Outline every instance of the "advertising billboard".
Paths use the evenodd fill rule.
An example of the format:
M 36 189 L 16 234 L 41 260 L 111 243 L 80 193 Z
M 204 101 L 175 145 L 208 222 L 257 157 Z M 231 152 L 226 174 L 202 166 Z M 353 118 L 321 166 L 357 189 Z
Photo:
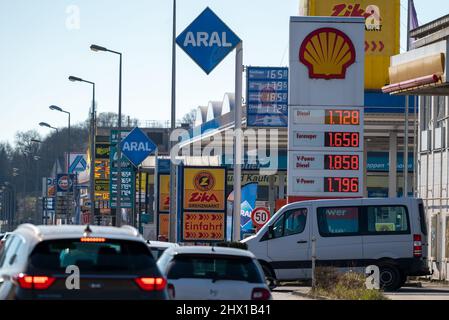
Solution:
M 226 237 L 226 168 L 218 167 L 182 167 L 182 193 L 180 202 L 181 241 L 196 241 L 205 242 L 224 241 Z
M 288 68 L 276 67 L 247 67 L 247 127 L 287 127 L 288 121 Z
M 365 57 L 365 89 L 372 90 L 379 90 L 385 85 L 389 83 L 388 69 L 390 65 L 390 57 L 399 54 L 400 50 L 400 0 L 302 0 L 300 6 L 300 14 L 308 16 L 360 17 L 365 18 L 365 39 L 364 43 Z
M 225 199 L 226 177 L 226 169 L 210 169 L 205 167 L 203 168 L 184 168 L 184 200 L 183 204 L 184 210 L 201 211 L 221 211 L 225 210 L 226 198 Z
M 289 113 L 288 140 L 288 186 L 287 190 L 289 202 L 298 201 L 308 198 L 362 197 L 364 190 L 363 182 L 364 144 L 364 88 L 362 80 L 364 73 L 364 20 L 359 18 L 310 17 L 292 17 L 290 22 Z

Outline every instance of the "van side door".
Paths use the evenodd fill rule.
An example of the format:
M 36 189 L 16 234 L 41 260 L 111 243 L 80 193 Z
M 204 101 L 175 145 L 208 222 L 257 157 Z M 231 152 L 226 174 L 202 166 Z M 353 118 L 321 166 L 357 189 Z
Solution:
M 310 259 L 310 224 L 309 207 L 300 207 L 287 210 L 276 219 L 267 234 L 267 239 L 261 239 L 267 242 L 267 254 L 270 259 L 270 263 L 276 274 L 278 280 L 287 280 L 300 279 L 304 278 L 305 270 Z

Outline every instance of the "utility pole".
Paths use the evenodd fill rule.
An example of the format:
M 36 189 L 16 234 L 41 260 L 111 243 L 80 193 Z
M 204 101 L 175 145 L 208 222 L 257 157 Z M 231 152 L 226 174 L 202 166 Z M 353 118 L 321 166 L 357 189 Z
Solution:
M 169 236 L 170 242 L 177 242 L 177 228 L 176 195 L 175 187 L 176 183 L 176 167 L 174 163 L 175 159 L 171 159 L 170 164 L 170 181 L 169 222 Z M 172 77 L 171 100 L 171 134 L 173 133 L 176 127 L 176 0 L 173 0 L 173 18 L 172 41 Z M 170 155 L 174 145 L 174 142 L 170 140 Z

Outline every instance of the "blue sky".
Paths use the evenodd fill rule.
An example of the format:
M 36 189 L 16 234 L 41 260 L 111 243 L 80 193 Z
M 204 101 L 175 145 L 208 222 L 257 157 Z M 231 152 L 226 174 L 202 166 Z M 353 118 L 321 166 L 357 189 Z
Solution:
M 0 38 L 3 44 L 0 53 L 0 141 L 12 141 L 17 130 L 38 129 L 44 136 L 49 130 L 37 127 L 40 121 L 45 121 L 56 127 L 66 126 L 66 117 L 62 114 L 48 109 L 49 105 L 56 104 L 72 112 L 73 123 L 87 119 L 91 98 L 90 86 L 79 83 L 73 83 L 66 80 L 70 74 L 97 82 L 97 100 L 99 112 L 117 111 L 118 67 L 118 57 L 110 54 L 90 52 L 89 45 L 95 43 L 124 53 L 123 113 L 144 120 L 170 120 L 171 69 L 171 23 L 172 5 L 170 0 L 38 0 L 0 0 Z M 208 5 L 244 40 L 244 65 L 287 66 L 288 26 L 289 17 L 298 13 L 299 0 L 178 0 L 178 34 Z M 234 91 L 234 54 L 230 55 L 208 76 L 183 52 L 178 48 L 177 107 L 178 118 L 190 110 L 211 100 L 221 100 L 225 92 Z M 414 0 L 421 25 L 449 12 L 449 0 Z M 79 9 L 79 28 L 67 27 L 67 22 L 72 22 L 73 8 Z M 401 0 L 401 15 L 405 18 L 407 0 Z M 402 19 L 401 34 L 406 32 L 406 20 Z M 401 46 L 405 48 L 405 40 L 402 36 Z

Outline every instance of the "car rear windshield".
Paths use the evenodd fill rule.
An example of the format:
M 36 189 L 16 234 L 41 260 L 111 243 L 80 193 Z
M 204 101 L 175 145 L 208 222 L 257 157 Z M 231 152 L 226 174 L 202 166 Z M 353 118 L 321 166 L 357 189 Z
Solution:
M 168 276 L 169 279 L 196 278 L 219 280 L 228 280 L 243 281 L 251 283 L 262 283 L 263 280 L 259 270 L 253 259 L 245 257 L 237 256 L 192 255 L 186 255 L 184 254 L 176 256 L 169 269 Z
M 134 241 L 116 240 L 106 240 L 103 242 L 82 242 L 81 239 L 65 239 L 63 240 L 54 240 L 44 241 L 38 244 L 33 251 L 30 257 L 29 267 L 33 270 L 47 270 L 64 273 L 68 266 L 74 265 L 79 268 L 81 273 L 137 273 L 146 272 L 153 269 L 157 269 L 154 259 L 150 251 L 145 244 Z

